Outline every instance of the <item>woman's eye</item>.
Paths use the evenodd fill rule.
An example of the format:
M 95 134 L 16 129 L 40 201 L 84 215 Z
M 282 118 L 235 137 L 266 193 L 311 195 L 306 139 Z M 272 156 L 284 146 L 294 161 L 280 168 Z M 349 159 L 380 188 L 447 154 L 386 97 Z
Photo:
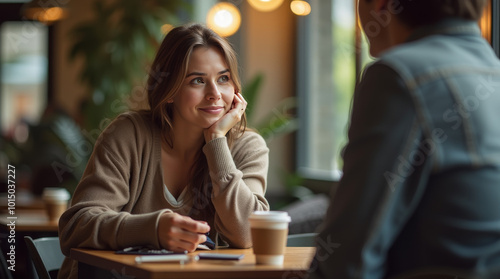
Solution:
M 202 78 L 200 77 L 194 79 L 190 82 L 193 84 L 197 84 L 195 85 L 202 84 L 204 83 Z
M 219 78 L 218 82 L 224 83 L 229 81 L 229 76 L 225 75 L 224 75 L 220 77 Z

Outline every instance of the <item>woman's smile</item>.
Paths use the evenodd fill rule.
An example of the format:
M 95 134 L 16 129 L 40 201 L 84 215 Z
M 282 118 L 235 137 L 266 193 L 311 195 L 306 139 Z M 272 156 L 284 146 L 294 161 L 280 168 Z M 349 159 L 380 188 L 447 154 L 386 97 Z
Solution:
M 222 54 L 216 47 L 201 47 L 196 49 L 191 53 L 184 81 L 178 92 L 172 101 L 175 107 L 174 118 L 179 125 L 183 127 L 193 127 L 206 129 L 212 125 L 222 117 L 230 110 L 233 103 L 236 90 L 230 74 L 229 67 Z M 180 123 L 181 121 L 186 123 Z
M 199 108 L 200 111 L 211 114 L 217 115 L 224 111 L 224 107 L 222 106 L 209 106 L 207 107 L 203 107 Z

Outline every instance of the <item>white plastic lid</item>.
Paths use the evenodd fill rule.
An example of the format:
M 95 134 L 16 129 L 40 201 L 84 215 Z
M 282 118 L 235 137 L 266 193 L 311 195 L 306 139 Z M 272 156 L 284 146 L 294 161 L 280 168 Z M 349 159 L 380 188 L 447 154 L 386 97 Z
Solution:
M 280 222 L 287 222 L 287 223 L 291 221 L 291 217 L 289 216 L 287 212 L 283 211 L 254 211 L 249 218 L 251 220 L 259 221 Z
M 42 195 L 43 199 L 50 200 L 68 200 L 70 199 L 70 195 L 68 191 L 67 190 L 63 188 L 51 187 L 46 187 L 48 188 L 44 188 L 43 193 Z

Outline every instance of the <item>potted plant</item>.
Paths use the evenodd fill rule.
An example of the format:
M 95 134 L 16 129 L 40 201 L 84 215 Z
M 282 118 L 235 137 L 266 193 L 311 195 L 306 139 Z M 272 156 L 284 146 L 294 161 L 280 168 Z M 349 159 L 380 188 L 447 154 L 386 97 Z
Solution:
M 82 106 L 85 127 L 89 129 L 103 128 L 101 123 L 103 119 L 112 118 L 130 107 L 131 101 L 131 96 L 138 99 L 137 85 L 143 85 L 146 74 L 149 70 L 148 67 L 165 32 L 161 31 L 162 25 L 167 28 L 166 24 L 175 25 L 179 23 L 179 15 L 181 11 L 191 13 L 191 6 L 184 1 L 178 0 L 142 0 L 140 1 L 93 1 L 93 8 L 94 18 L 89 21 L 83 22 L 72 29 L 71 34 L 73 41 L 70 53 L 70 59 L 82 58 L 84 64 L 79 75 L 82 82 L 87 85 L 90 92 L 89 97 Z

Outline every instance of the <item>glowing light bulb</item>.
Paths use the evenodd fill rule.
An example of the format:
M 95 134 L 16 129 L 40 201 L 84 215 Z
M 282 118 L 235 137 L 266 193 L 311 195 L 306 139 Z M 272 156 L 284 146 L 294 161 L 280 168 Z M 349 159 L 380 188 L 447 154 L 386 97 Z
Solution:
M 299 0 L 295 0 L 290 3 L 290 7 L 293 13 L 300 16 L 304 16 L 308 15 L 311 11 L 311 7 L 309 3 L 305 1 Z
M 216 25 L 221 27 L 226 28 L 231 25 L 231 24 L 234 20 L 233 16 L 232 15 L 229 11 L 225 10 L 219 10 L 221 11 L 217 11 L 214 17 L 214 21 Z
M 45 22 L 51 22 L 59 20 L 63 17 L 64 13 L 63 9 L 59 7 L 54 7 L 47 9 L 44 14 L 40 16 L 40 21 Z
M 283 2 L 283 0 L 248 0 L 248 3 L 255 9 L 259 11 L 266 12 L 272 11 L 278 8 Z
M 210 28 L 223 37 L 227 37 L 233 35 L 239 29 L 241 22 L 241 16 L 239 11 L 233 4 L 226 2 L 220 2 L 211 8 L 207 15 L 207 24 L 209 28 Z

